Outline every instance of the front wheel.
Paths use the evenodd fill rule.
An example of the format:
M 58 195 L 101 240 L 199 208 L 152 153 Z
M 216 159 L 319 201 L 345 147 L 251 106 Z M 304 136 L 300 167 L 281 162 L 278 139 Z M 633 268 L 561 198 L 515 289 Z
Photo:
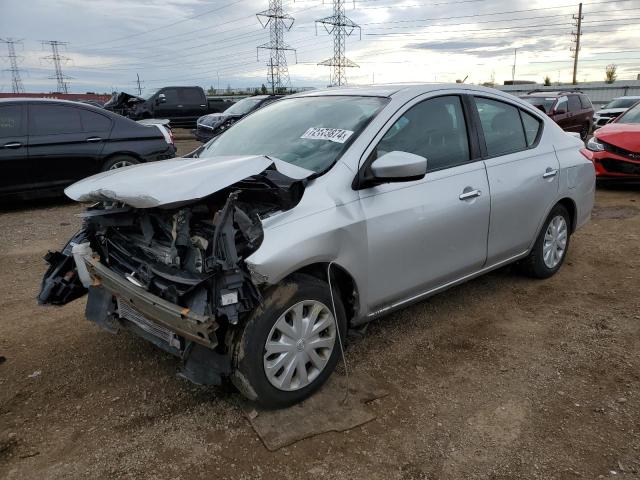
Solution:
M 591 130 L 590 124 L 589 123 L 585 123 L 582 127 L 580 131 L 580 137 L 584 143 L 585 142 L 586 142 Z
M 566 208 L 562 205 L 558 204 L 552 210 L 547 218 L 530 254 L 520 264 L 524 273 L 535 278 L 547 278 L 555 274 L 559 269 L 564 261 L 568 250 L 570 238 L 570 216 Z
M 232 381 L 245 396 L 268 408 L 282 408 L 301 401 L 308 397 L 324 383 L 335 368 L 341 353 L 340 339 L 346 336 L 346 313 L 338 294 L 334 289 L 335 317 L 333 312 L 331 296 L 328 283 L 311 276 L 298 274 L 270 290 L 265 296 L 263 304 L 252 313 L 234 347 L 234 370 Z

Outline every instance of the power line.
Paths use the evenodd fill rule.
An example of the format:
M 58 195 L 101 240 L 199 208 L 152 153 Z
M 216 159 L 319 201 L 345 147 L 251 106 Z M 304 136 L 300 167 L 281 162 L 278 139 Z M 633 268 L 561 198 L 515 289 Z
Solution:
M 360 26 L 354 22 L 345 15 L 345 11 L 344 0 L 333 0 L 333 15 L 317 20 L 316 25 L 320 23 L 328 33 L 333 35 L 333 43 L 334 51 L 332 57 L 319 63 L 318 65 L 329 66 L 333 67 L 330 82 L 334 87 L 347 84 L 346 73 L 346 68 L 359 67 L 356 63 L 346 58 L 345 52 L 346 48 L 346 38 L 352 34 L 355 29 L 361 30 Z
M 55 75 L 49 78 L 57 80 L 57 92 L 64 93 L 68 93 L 68 86 L 66 79 L 72 78 L 62 73 L 61 61 L 68 61 L 68 57 L 61 56 L 59 52 L 59 47 L 65 47 L 69 42 L 62 42 L 55 40 L 50 40 L 48 41 L 42 41 L 42 46 L 50 46 L 52 51 L 52 55 L 42 58 L 53 61 Z
M 10 67 L 9 70 L 11 72 L 12 80 L 12 93 L 24 93 L 24 88 L 18 66 L 18 58 L 15 52 L 15 45 L 19 44 L 23 41 L 10 38 L 0 39 L 0 42 L 6 43 L 8 51 L 7 57 L 9 60 Z
M 257 53 L 259 60 L 259 53 L 261 49 L 269 50 L 270 54 L 267 78 L 273 94 L 281 89 L 290 86 L 290 82 L 287 64 L 286 51 L 293 51 L 295 54 L 295 49 L 284 42 L 284 32 L 290 30 L 294 23 L 294 17 L 283 12 L 282 0 L 269 0 L 269 9 L 261 12 L 256 15 L 263 28 L 269 27 L 269 42 L 258 46 Z

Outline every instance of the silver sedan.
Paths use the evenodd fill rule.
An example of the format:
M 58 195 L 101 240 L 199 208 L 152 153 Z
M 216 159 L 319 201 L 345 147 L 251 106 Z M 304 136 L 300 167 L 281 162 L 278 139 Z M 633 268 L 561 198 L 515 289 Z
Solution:
M 338 362 L 347 327 L 359 325 L 509 263 L 518 262 L 521 272 L 540 279 L 556 274 L 566 257 L 572 234 L 589 220 L 594 200 L 594 165 L 580 152 L 584 145 L 526 102 L 498 91 L 472 85 L 394 85 L 314 91 L 291 96 L 249 115 L 203 149 L 196 158 L 171 160 L 117 170 L 86 179 L 68 188 L 67 195 L 79 201 L 104 201 L 87 214 L 87 226 L 66 253 L 74 255 L 79 282 L 89 288 L 88 318 L 109 330 L 131 327 L 185 360 L 184 376 L 200 383 L 215 383 L 227 375 L 244 395 L 270 407 L 280 407 L 301 401 L 322 385 Z M 42 303 L 64 303 L 64 293 L 52 272 L 43 282 Z M 50 271 L 67 272 L 53 262 Z

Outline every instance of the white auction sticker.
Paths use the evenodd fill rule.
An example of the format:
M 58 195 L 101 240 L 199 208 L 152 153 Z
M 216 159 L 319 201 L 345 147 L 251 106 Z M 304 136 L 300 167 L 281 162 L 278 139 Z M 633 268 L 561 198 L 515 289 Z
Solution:
M 307 130 L 300 138 L 307 139 L 327 140 L 338 143 L 345 143 L 354 132 L 353 131 L 335 128 L 313 127 Z

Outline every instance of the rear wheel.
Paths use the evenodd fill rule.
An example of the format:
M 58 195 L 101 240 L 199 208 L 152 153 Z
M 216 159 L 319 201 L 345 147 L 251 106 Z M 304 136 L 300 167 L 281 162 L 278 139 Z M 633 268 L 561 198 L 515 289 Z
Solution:
M 234 360 L 235 368 L 232 379 L 237 388 L 247 397 L 268 408 L 282 408 L 301 401 L 317 390 L 327 379 L 334 369 L 340 356 L 340 338 L 344 338 L 346 330 L 346 314 L 339 296 L 334 290 L 336 316 L 334 316 L 328 283 L 308 275 L 293 275 L 290 280 L 274 288 L 265 295 L 263 304 L 251 315 L 234 347 Z
M 136 159 L 130 156 L 124 155 L 118 155 L 108 159 L 103 165 L 101 171 L 106 171 L 133 165 L 141 163 Z
M 562 205 L 558 204 L 551 211 L 528 257 L 521 262 L 521 268 L 525 274 L 535 278 L 548 278 L 557 272 L 560 268 L 566 256 L 568 250 L 570 238 L 570 216 L 566 208 Z

